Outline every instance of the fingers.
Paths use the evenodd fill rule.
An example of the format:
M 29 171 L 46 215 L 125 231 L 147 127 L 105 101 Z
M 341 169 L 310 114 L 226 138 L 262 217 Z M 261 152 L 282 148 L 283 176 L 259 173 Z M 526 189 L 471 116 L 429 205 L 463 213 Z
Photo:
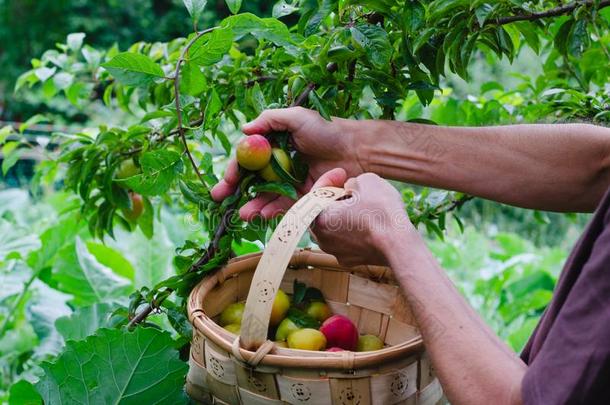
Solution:
M 269 219 L 284 213 L 294 204 L 294 201 L 289 198 L 284 196 L 281 196 L 270 202 L 264 207 L 261 209 L 260 214 L 264 219 Z
M 277 198 L 277 195 L 269 193 L 262 193 L 252 200 L 243 205 L 239 211 L 240 218 L 246 221 L 251 221 L 255 218 L 261 214 L 261 210 L 269 203 Z
M 219 202 L 225 199 L 233 194 L 240 179 L 238 165 L 236 160 L 232 159 L 229 163 L 226 170 L 224 177 L 219 183 L 214 186 L 210 192 L 213 200 Z
M 292 108 L 267 110 L 262 113 L 253 121 L 244 125 L 241 130 L 247 135 L 258 134 L 265 134 L 271 131 L 287 131 L 294 132 L 300 127 L 306 118 L 310 111 L 300 107 L 294 107 Z
M 265 219 L 270 219 L 287 211 L 294 203 L 290 198 L 269 193 L 263 193 L 247 203 L 239 211 L 240 216 L 243 220 L 250 221 L 259 216 Z
M 336 187 L 341 187 L 345 184 L 347 177 L 346 171 L 342 168 L 335 168 L 323 174 L 315 183 L 312 187 L 312 189 L 316 189 L 316 188 L 333 186 Z

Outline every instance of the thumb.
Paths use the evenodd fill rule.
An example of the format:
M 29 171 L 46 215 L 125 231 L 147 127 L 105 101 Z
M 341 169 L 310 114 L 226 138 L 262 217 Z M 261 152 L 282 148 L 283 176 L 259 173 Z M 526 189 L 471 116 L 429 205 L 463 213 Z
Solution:
M 312 187 L 312 189 L 323 187 L 331 186 L 338 187 L 342 187 L 345 183 L 347 179 L 347 175 L 346 171 L 342 168 L 335 168 L 323 174 L 315 183 Z

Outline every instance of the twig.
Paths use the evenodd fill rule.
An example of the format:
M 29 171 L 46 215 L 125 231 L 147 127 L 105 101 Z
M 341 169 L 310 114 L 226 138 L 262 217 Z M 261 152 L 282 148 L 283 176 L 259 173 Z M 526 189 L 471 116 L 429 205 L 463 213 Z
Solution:
M 182 52 L 180 57 L 177 62 L 174 77 L 174 84 L 175 102 L 177 118 L 177 128 L 178 134 L 182 140 L 185 148 L 185 153 L 186 153 L 197 176 L 203 185 L 205 186 L 206 184 L 202 176 L 191 152 L 188 146 L 183 125 L 181 104 L 180 99 L 180 70 L 182 63 L 186 60 L 186 55 L 194 43 L 204 35 L 216 29 L 216 27 L 210 28 L 200 32 L 186 45 Z
M 504 25 L 519 21 L 531 21 L 568 14 L 575 10 L 577 7 L 584 6 L 590 6 L 595 5 L 596 1 L 592 0 L 586 1 L 576 1 L 556 8 L 541 12 L 518 15 L 503 17 L 488 21 L 487 24 Z M 600 9 L 610 6 L 610 0 L 599 1 L 597 8 Z
M 221 218 L 221 222 L 215 232 L 213 239 L 208 245 L 205 252 L 201 258 L 191 266 L 187 272 L 188 273 L 194 272 L 198 270 L 212 259 L 218 250 L 221 238 L 225 235 L 229 224 L 238 204 L 241 196 L 242 190 L 240 186 L 238 186 L 232 196 L 237 199 L 229 206 Z M 142 322 L 152 313 L 154 309 L 159 307 L 162 303 L 173 291 L 172 288 L 165 289 L 163 298 L 148 304 L 133 318 L 129 321 L 128 326 L 130 328 Z
M 294 101 L 290 106 L 291 107 L 299 106 L 303 105 L 305 101 L 308 97 L 311 92 L 315 89 L 316 85 L 313 83 L 309 83 L 305 89 L 303 91 Z

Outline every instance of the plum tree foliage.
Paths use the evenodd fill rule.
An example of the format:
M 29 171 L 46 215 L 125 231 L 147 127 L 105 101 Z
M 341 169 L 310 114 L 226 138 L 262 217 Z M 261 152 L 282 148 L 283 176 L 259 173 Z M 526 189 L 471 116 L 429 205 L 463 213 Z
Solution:
M 511 115 L 523 119 L 585 119 L 602 122 L 610 118 L 607 92 L 610 14 L 607 1 L 583 1 L 566 4 L 558 1 L 370 0 L 283 0 L 274 5 L 271 19 L 240 12 L 241 0 L 226 0 L 231 15 L 212 27 L 198 26 L 207 1 L 183 0 L 195 28 L 190 36 L 156 43 L 137 42 L 124 51 L 115 46 L 98 50 L 86 44 L 86 35 L 75 33 L 31 63 L 33 68 L 19 77 L 16 89 L 39 86 L 47 97 L 64 97 L 83 111 L 100 100 L 109 108 L 123 111 L 129 122 L 123 127 L 104 126 L 75 134 L 55 133 L 53 141 L 60 145 L 55 159 L 42 161 L 35 176 L 38 183 L 60 180 L 79 197 L 81 214 L 88 224 L 90 234 L 99 238 L 113 237 L 116 226 L 131 230 L 137 225 L 147 237 L 153 237 L 153 214 L 162 205 L 176 205 L 197 215 L 208 235 L 204 246 L 190 240 L 176 250 L 176 275 L 133 294 L 122 322 L 124 339 L 113 332 L 98 333 L 90 340 L 101 345 L 106 338 L 133 344 L 140 328 L 128 332 L 154 309 L 165 306 L 175 325 L 185 319 L 178 309 L 196 281 L 228 260 L 234 246 L 244 240 L 264 240 L 268 224 L 260 220 L 247 224 L 238 220 L 235 210 L 258 192 L 269 191 L 296 198 L 295 183 L 307 169 L 290 149 L 287 134 L 274 134 L 276 146 L 295 156 L 293 171 L 270 182 L 244 172 L 238 192 L 220 204 L 211 200 L 209 191 L 221 174 L 214 158 L 219 145 L 228 156 L 233 148 L 229 135 L 266 109 L 298 105 L 315 109 L 324 117 L 395 119 L 408 99 L 425 106 L 432 103 L 449 73 L 469 81 L 469 63 L 475 54 L 493 60 L 504 58 L 512 61 L 525 46 L 545 59 L 544 74 L 536 83 L 525 81 L 520 90 L 531 97 L 516 105 Z M 460 207 L 469 197 L 454 193 L 423 192 L 404 194 L 411 220 L 442 236 L 447 212 Z M 0 131 L 7 171 L 22 151 L 25 139 L 8 140 L 9 131 Z M 57 398 L 69 390 L 70 381 L 47 377 L 37 390 Z M 124 218 L 131 206 L 130 193 L 141 194 L 144 214 L 133 218 Z M 55 360 L 69 366 L 69 357 L 82 358 L 78 345 Z M 42 118 L 34 117 L 22 130 Z M 435 123 L 415 117 L 413 122 Z

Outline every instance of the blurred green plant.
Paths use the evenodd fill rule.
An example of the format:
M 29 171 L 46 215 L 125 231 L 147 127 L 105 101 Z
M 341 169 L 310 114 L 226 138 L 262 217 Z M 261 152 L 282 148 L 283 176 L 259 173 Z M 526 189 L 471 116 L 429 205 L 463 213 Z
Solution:
M 567 250 L 561 247 L 537 247 L 531 242 L 511 233 L 498 233 L 494 236 L 490 236 L 468 225 L 460 236 L 454 231 L 446 237 L 444 242 L 437 240 L 428 241 L 430 248 L 465 296 L 491 327 L 516 351 L 520 351 L 526 342 L 551 298 L 560 271 L 567 257 Z M 574 238 L 570 238 L 566 245 L 574 244 Z

